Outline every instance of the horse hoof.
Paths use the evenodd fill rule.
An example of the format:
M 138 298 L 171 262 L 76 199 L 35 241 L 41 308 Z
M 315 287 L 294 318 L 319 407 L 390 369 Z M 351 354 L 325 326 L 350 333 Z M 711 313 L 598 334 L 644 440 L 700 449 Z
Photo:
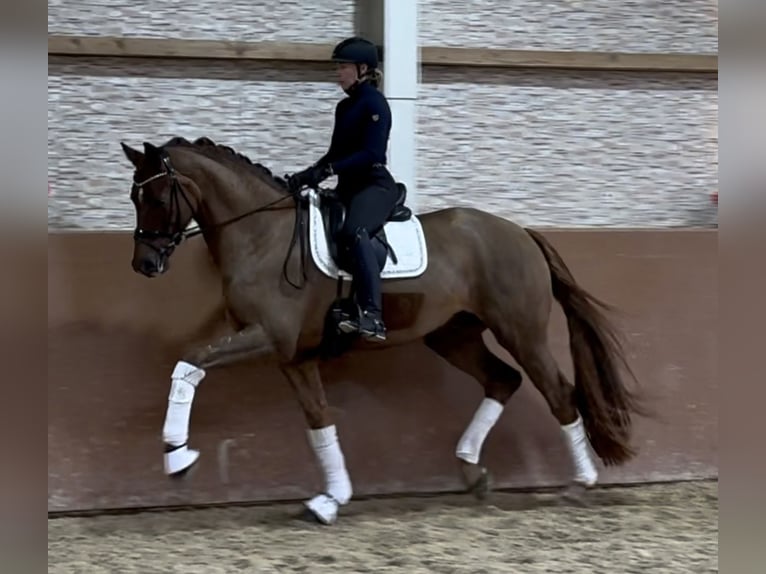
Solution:
M 589 505 L 586 497 L 589 487 L 579 482 L 573 482 L 561 492 L 560 496 L 562 501 L 584 507 Z
M 301 511 L 296 514 L 295 519 L 302 522 L 312 524 L 324 524 L 312 510 L 305 506 Z
M 165 473 L 170 477 L 176 479 L 181 479 L 190 476 L 191 472 L 196 466 L 200 455 L 199 451 L 190 449 L 185 445 L 174 448 L 172 447 L 164 453 L 164 465 Z
M 180 482 L 193 476 L 198 466 L 197 462 L 194 462 L 192 465 L 179 471 L 172 473 L 168 474 L 168 476 L 171 480 Z
M 491 477 L 485 468 L 484 472 L 472 486 L 469 490 L 478 500 L 485 500 L 491 489 Z
M 468 492 L 472 494 L 479 500 L 484 500 L 491 489 L 491 477 L 486 468 L 475 464 L 463 464 L 462 469 L 465 484 Z
M 576 477 L 573 482 L 574 484 L 579 486 L 586 490 L 594 488 L 597 484 L 598 476 L 594 473 L 592 474 L 588 474 L 581 476 Z
M 306 509 L 313 516 L 315 520 L 324 525 L 331 525 L 336 522 L 338 513 L 339 505 L 337 501 L 333 498 L 324 494 L 320 494 L 305 503 Z

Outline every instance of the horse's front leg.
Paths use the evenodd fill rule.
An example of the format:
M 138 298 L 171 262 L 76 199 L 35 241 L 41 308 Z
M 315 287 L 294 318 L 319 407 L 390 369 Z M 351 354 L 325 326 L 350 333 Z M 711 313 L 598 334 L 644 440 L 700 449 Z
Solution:
M 168 405 L 163 430 L 163 440 L 165 445 L 164 466 L 166 474 L 173 476 L 183 475 L 197 460 L 200 452 L 188 448 L 187 444 L 191 411 L 196 389 L 206 374 L 205 369 L 215 366 L 231 363 L 244 358 L 255 358 L 269 356 L 277 351 L 269 335 L 261 325 L 254 325 L 232 335 L 223 336 L 213 343 L 187 352 L 176 365 L 172 374 Z
M 323 524 L 331 524 L 336 521 L 339 507 L 348 503 L 352 495 L 352 485 L 345 464 L 345 459 L 338 438 L 336 428 L 331 419 L 316 360 L 294 364 L 284 365 L 282 369 L 296 394 L 308 424 L 308 440 L 316 456 L 324 476 L 325 486 L 324 493 L 318 495 L 305 503 L 312 516 Z

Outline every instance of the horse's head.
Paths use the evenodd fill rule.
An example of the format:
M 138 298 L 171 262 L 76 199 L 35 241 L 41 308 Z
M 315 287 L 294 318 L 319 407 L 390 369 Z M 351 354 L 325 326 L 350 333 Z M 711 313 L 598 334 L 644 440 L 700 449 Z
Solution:
M 121 142 L 122 149 L 135 168 L 132 188 L 130 196 L 136 211 L 136 227 L 134 233 L 134 249 L 132 266 L 135 271 L 151 278 L 168 270 L 170 255 L 183 238 L 183 232 L 195 214 L 201 197 L 200 190 L 192 180 L 175 171 L 165 150 L 145 142 L 143 153 Z

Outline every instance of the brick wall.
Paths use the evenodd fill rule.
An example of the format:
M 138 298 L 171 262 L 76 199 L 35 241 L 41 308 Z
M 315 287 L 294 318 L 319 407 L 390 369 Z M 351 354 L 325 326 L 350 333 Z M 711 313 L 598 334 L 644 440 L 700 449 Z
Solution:
M 714 53 L 718 51 L 718 0 L 546 0 L 465 0 L 458 2 L 447 0 L 419 0 L 419 16 L 420 44 L 425 45 L 520 49 L 649 52 L 701 52 Z
M 418 109 L 418 210 L 425 211 L 456 204 L 485 208 L 528 225 L 571 227 L 659 227 L 712 225 L 717 218 L 709 197 L 717 188 L 717 78 L 709 75 L 495 70 L 428 67 L 423 70 Z M 192 138 L 204 135 L 232 146 L 280 174 L 306 166 L 327 149 L 334 105 L 342 94 L 321 66 L 226 62 L 49 58 L 48 100 L 50 197 L 48 211 L 50 229 L 132 229 L 133 214 L 128 195 L 132 169 L 120 151 L 120 140 L 139 146 L 144 139 L 157 143 L 176 135 Z M 457 3 L 423 0 L 419 3 L 421 44 L 521 48 L 698 51 L 717 51 L 716 4 L 706 0 L 622 2 L 563 0 L 543 5 L 526 0 Z M 50 1 L 49 33 L 198 38 L 332 42 L 353 31 L 354 1 L 323 0 L 308 10 L 298 2 L 228 2 L 219 14 L 208 2 L 148 2 L 139 10 L 134 3 L 112 0 L 103 3 Z

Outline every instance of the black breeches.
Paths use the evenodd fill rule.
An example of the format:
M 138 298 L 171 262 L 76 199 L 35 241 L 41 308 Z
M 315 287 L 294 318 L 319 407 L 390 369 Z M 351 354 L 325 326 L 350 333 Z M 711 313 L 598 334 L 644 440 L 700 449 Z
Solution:
M 347 258 L 354 257 L 352 253 L 355 243 L 359 240 L 359 236 L 364 236 L 363 241 L 371 245 L 380 269 L 384 266 L 387 255 L 386 247 L 378 241 L 369 241 L 384 225 L 394 206 L 398 197 L 398 191 L 392 178 L 380 177 L 372 184 L 353 195 L 345 201 L 346 209 L 344 223 L 339 231 L 337 239 L 339 244 L 341 260 L 344 267 L 353 267 Z
M 357 299 L 362 309 L 378 314 L 381 310 L 380 272 L 384 266 L 387 256 L 386 248 L 382 243 L 371 239 L 384 225 L 396 202 L 397 192 L 395 184 L 384 181 L 369 186 L 352 196 L 347 203 L 345 220 L 338 237 L 342 258 L 352 273 L 357 289 Z
M 352 243 L 357 231 L 364 228 L 371 237 L 382 228 L 394 207 L 397 197 L 397 191 L 393 183 L 383 181 L 371 185 L 354 194 L 347 203 L 344 225 L 340 231 L 341 241 L 348 245 Z

